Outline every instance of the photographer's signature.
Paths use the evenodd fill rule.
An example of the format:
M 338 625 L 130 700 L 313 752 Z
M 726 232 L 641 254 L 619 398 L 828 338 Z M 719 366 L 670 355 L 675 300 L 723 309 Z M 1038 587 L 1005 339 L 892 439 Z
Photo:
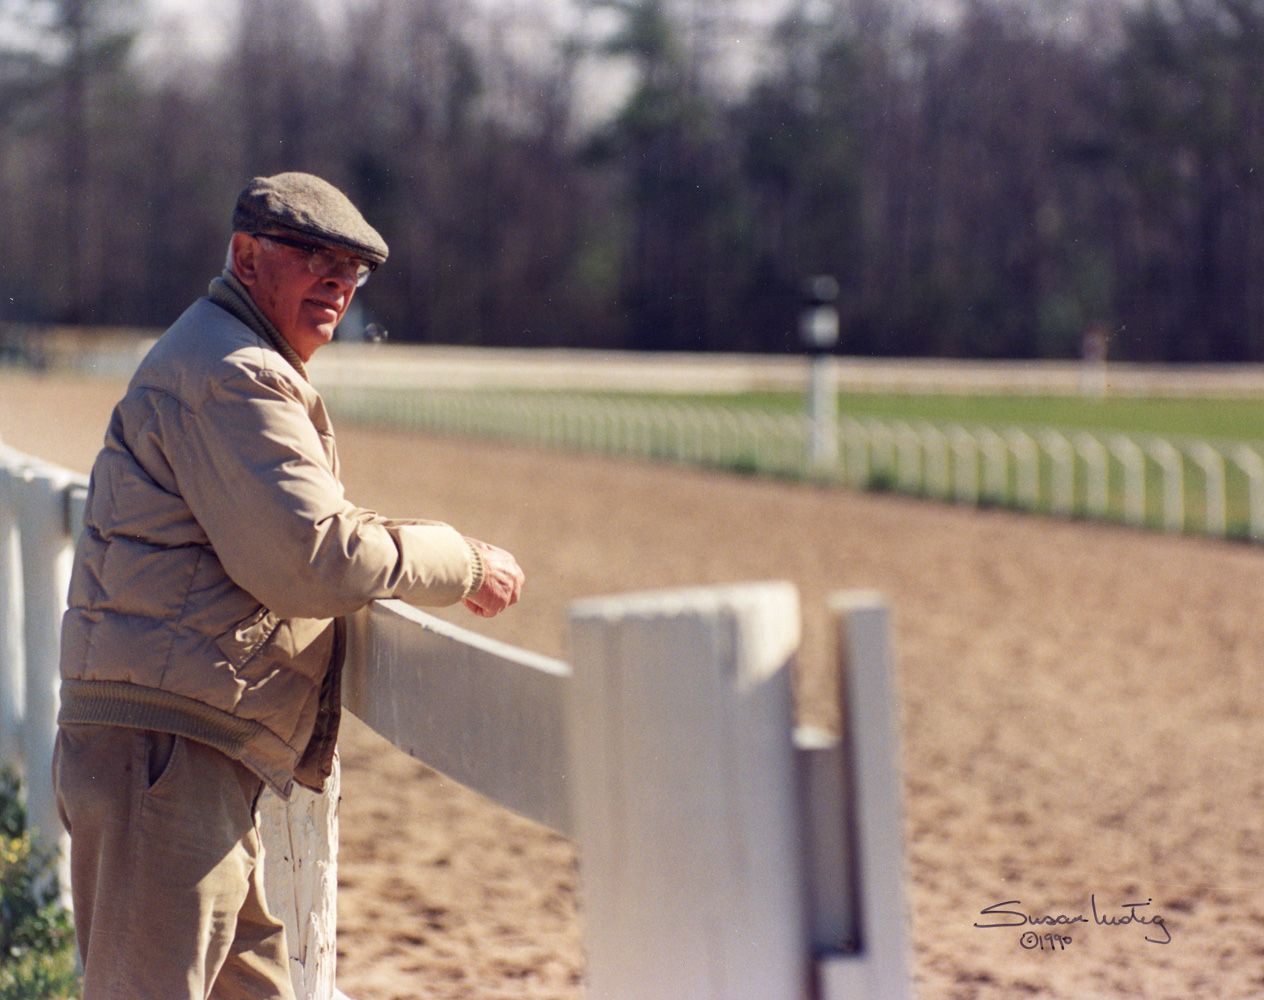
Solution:
M 1151 909 L 1154 900 L 1148 899 L 1144 902 L 1124 902 L 1114 909 L 1099 906 L 1095 894 L 1091 894 L 1089 912 L 1035 914 L 1024 911 L 1020 900 L 1003 901 L 984 908 L 979 915 L 985 920 L 974 922 L 975 928 L 1050 928 L 1046 934 L 1027 929 L 1020 936 L 1020 943 L 1027 949 L 1039 947 L 1044 949 L 1046 942 L 1052 950 L 1062 950 L 1074 940 L 1069 933 L 1076 925 L 1122 927 L 1136 925 L 1144 929 L 1144 940 L 1153 944 L 1167 945 L 1173 940 L 1163 916 Z

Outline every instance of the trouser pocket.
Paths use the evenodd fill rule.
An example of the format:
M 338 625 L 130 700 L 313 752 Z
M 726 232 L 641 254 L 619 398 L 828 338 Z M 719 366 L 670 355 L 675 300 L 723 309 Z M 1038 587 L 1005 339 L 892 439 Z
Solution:
M 146 790 L 152 790 L 172 768 L 175 755 L 175 749 L 178 738 L 172 734 L 152 731 L 144 732 L 143 746 L 146 758 L 145 762 L 147 779 Z

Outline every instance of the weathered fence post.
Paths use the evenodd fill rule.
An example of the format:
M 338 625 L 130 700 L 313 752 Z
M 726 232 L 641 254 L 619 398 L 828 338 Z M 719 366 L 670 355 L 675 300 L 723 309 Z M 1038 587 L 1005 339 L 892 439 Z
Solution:
M 337 760 L 321 794 L 296 786 L 288 803 L 265 788 L 258 805 L 259 827 L 265 850 L 265 891 L 272 913 L 285 924 L 292 980 L 297 1000 L 331 1000 L 335 996 L 338 826 L 337 806 L 340 790 L 340 771 Z
M 570 609 L 571 689 L 570 756 L 581 867 L 589 1000 L 803 1000 L 808 976 L 796 795 L 789 664 L 799 643 L 798 599 L 791 584 L 773 583 L 634 595 L 576 602 Z

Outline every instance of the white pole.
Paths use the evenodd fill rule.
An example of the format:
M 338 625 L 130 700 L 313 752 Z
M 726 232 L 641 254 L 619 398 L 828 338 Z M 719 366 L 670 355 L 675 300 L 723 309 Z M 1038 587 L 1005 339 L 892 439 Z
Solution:
M 61 620 L 66 609 L 74 542 L 68 533 L 68 487 L 82 479 L 66 470 L 40 463 L 22 469 L 17 490 L 21 557 L 24 587 L 24 635 L 26 651 L 26 710 L 22 733 L 30 823 L 41 831 L 48 842 L 65 850 L 66 839 L 57 813 L 52 784 L 52 757 L 56 734 L 60 684 L 59 661 Z
M 815 475 L 829 474 L 836 468 L 838 460 L 838 417 L 836 361 L 830 354 L 819 354 L 813 357 L 811 366 L 809 467 Z
M 799 642 L 798 596 L 791 584 L 771 583 L 581 600 L 570 608 L 571 695 L 569 741 L 580 862 L 589 1000 L 803 1000 L 808 973 L 792 732 L 789 666 Z
M 336 950 L 338 819 L 337 807 L 340 790 L 340 766 L 335 756 L 334 769 L 321 794 L 296 786 L 288 803 L 266 788 L 260 797 L 258 809 L 260 832 L 265 852 L 265 893 L 272 911 L 285 925 L 292 983 L 297 1000 L 331 1000 L 335 996 Z
M 22 749 L 21 730 L 25 709 L 25 653 L 23 635 L 24 626 L 22 569 L 16 500 L 19 472 L 17 456 L 6 455 L 7 448 L 0 451 L 0 761 L 20 770 Z
M 805 304 L 799 318 L 799 329 L 801 340 L 811 353 L 810 394 L 808 470 L 816 476 L 832 475 L 836 471 L 838 460 L 837 370 L 831 351 L 839 339 L 839 315 L 835 303 L 839 290 L 837 281 L 832 276 L 821 275 L 810 278 L 805 284 Z

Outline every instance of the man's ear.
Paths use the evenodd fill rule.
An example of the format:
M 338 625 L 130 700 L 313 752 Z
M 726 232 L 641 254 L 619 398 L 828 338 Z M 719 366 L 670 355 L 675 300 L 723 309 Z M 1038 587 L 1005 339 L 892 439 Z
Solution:
M 231 244 L 232 273 L 248 288 L 253 287 L 258 278 L 257 267 L 257 260 L 260 247 L 258 241 L 244 233 L 238 232 L 233 234 Z

